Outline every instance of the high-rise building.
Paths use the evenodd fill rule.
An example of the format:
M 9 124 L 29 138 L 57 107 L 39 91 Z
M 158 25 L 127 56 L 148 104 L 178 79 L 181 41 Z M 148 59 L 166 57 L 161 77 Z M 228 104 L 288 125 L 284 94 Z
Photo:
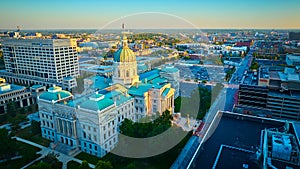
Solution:
M 11 83 L 20 83 L 26 85 L 38 84 L 42 84 L 47 86 L 51 86 L 54 84 L 59 85 L 66 89 L 70 89 L 76 86 L 76 81 L 75 77 L 79 76 L 79 69 L 78 58 L 76 50 L 76 39 L 39 39 L 7 39 L 2 43 L 3 47 L 3 53 L 5 65 L 5 71 L 1 72 L 1 76 Z

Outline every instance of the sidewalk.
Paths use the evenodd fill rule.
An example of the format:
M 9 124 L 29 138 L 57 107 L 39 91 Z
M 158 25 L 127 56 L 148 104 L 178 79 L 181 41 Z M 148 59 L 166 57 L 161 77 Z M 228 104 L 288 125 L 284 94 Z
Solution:
M 12 137 L 12 138 L 17 140 L 18 141 L 31 145 L 35 147 L 37 147 L 41 149 L 41 151 L 37 152 L 37 154 L 41 154 L 41 157 L 38 158 L 22 167 L 21 169 L 24 169 L 28 167 L 34 163 L 35 162 L 43 158 L 51 152 L 55 152 L 54 153 L 59 155 L 57 159 L 61 162 L 63 163 L 62 169 L 67 169 L 67 163 L 70 161 L 74 161 L 81 164 L 82 162 L 82 160 L 80 160 L 71 156 L 67 155 L 51 149 L 47 147 L 43 146 L 28 140 L 18 137 Z M 95 165 L 91 164 L 88 165 L 92 168 L 95 168 Z

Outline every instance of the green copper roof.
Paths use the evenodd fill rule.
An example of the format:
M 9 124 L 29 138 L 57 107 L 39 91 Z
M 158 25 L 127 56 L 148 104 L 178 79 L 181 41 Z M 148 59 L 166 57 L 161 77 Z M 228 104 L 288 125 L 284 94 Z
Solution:
M 32 86 L 31 87 L 31 88 L 36 89 L 44 86 L 42 85 L 37 84 Z
M 117 102 L 116 103 L 117 106 L 122 104 L 126 102 L 131 99 L 133 98 L 129 95 L 128 94 L 126 95 L 118 91 L 114 90 L 110 92 L 105 95 L 105 96 L 111 98 L 109 99 L 113 99 Z
M 106 108 L 114 104 L 113 100 L 112 100 L 108 98 L 104 97 L 104 98 L 98 101 L 92 100 L 88 100 L 84 102 L 81 104 L 80 105 L 81 108 L 83 108 L 96 111 L 105 109 Z
M 153 85 L 151 84 L 139 84 L 138 87 L 134 86 L 130 87 L 130 90 L 129 88 L 128 92 L 130 95 L 139 96 L 143 96 L 145 92 L 146 92 L 151 88 L 152 88 Z
M 40 95 L 39 98 L 40 99 L 51 101 L 56 101 L 70 97 L 71 96 L 73 95 L 70 92 L 62 90 L 63 91 L 55 92 L 56 93 L 49 92 L 45 92 Z M 60 96 L 60 99 L 59 98 Z
M 164 78 L 158 77 L 152 80 L 151 81 L 152 84 L 160 84 L 168 81 Z
M 92 86 L 90 87 L 95 88 L 100 89 L 100 90 L 105 88 L 109 86 L 109 82 L 110 84 L 112 80 L 110 79 L 112 78 L 104 78 L 106 77 L 96 75 L 96 76 L 91 77 L 90 79 L 94 82 Z
M 52 86 L 54 87 L 50 87 L 48 90 L 52 91 L 55 90 L 61 90 L 61 87 L 57 86 Z
M 175 73 L 179 71 L 177 68 L 172 67 L 168 67 L 161 70 L 164 72 L 169 73 Z
M 164 96 L 167 96 L 168 92 L 169 94 L 170 88 L 167 88 L 163 91 L 162 96 L 166 97 Z

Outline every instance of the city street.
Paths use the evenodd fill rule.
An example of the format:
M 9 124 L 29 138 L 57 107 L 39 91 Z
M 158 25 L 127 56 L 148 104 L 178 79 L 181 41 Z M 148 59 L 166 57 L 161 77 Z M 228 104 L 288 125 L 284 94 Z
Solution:
M 185 157 L 186 159 L 191 158 L 191 159 L 187 167 L 188 168 L 190 167 L 193 162 L 197 157 L 197 153 L 199 153 L 200 148 L 202 144 L 205 140 L 207 140 L 214 130 L 210 130 L 209 129 L 210 124 L 215 120 L 215 117 L 218 111 L 231 111 L 236 100 L 234 99 L 236 95 L 237 95 L 239 82 L 237 81 L 242 78 L 244 71 L 248 69 L 251 64 L 252 58 L 252 52 L 254 51 L 249 51 L 249 52 L 246 57 L 242 60 L 241 66 L 237 67 L 236 71 L 232 76 L 228 84 L 223 85 L 225 86 L 221 91 L 215 101 L 211 106 L 209 110 L 203 120 L 204 124 L 205 123 L 201 130 L 198 134 L 199 137 L 199 141 L 194 143 L 198 145 L 196 151 L 193 155 L 192 157 Z M 239 79 L 235 81 L 234 79 Z M 207 133 L 208 131 L 209 130 L 209 133 Z

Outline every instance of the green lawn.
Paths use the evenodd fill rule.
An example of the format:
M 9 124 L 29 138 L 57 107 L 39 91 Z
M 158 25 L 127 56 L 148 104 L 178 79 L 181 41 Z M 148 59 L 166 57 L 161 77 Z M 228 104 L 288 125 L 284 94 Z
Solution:
M 188 140 L 191 136 L 191 134 L 189 134 L 178 144 L 174 147 L 168 151 L 162 154 L 153 157 L 136 159 L 138 158 L 129 158 L 123 157 L 110 153 L 103 157 L 101 160 L 108 161 L 110 161 L 115 169 L 123 169 L 127 167 L 129 165 L 133 165 L 135 169 L 136 168 L 149 169 L 161 169 L 170 168 L 173 163 L 176 159 L 187 142 Z M 75 157 L 82 160 L 87 160 L 88 162 L 92 164 L 96 164 L 100 158 L 90 155 L 86 153 L 82 152 Z
M 88 163 L 96 165 L 97 163 L 100 159 L 101 158 L 85 153 L 86 152 L 82 152 L 80 153 L 76 156 L 74 157 L 77 158 L 81 160 L 87 160 L 88 162 Z
M 20 137 L 25 139 L 36 143 L 42 145 L 46 147 L 48 147 L 51 141 L 44 138 L 43 139 L 40 133 L 38 134 L 33 134 L 32 131 L 31 127 L 33 126 L 30 126 L 26 128 L 18 131 L 16 134 L 16 136 Z
M 178 112 L 180 112 L 182 117 L 187 117 L 187 116 L 199 119 L 203 119 L 203 118 L 210 107 L 212 98 L 214 98 L 214 96 L 218 91 L 214 89 L 213 91 L 210 90 L 206 88 L 202 88 L 200 87 L 194 90 L 193 90 L 190 97 L 179 97 L 174 100 L 175 110 L 173 111 Z M 192 105 L 194 106 L 189 106 Z
M 69 161 L 67 164 L 67 168 L 70 169 L 78 169 L 80 165 L 80 164 L 74 161 Z
M 63 163 L 57 160 L 54 162 L 52 163 L 54 164 L 50 164 L 46 162 L 44 163 L 46 163 L 53 169 L 61 169 L 63 164 Z M 28 167 L 28 169 L 31 169 L 29 168 L 34 167 L 39 164 L 39 163 L 44 161 L 44 158 L 42 159 L 38 161 L 37 161 Z M 79 167 L 74 167 L 77 168 Z M 72 169 L 74 168 L 69 168 Z
M 19 154 L 23 156 L 23 158 L 15 160 L 11 160 L 3 163 L 0 163 L 0 168 L 14 169 L 18 169 L 22 167 L 40 156 L 41 155 L 36 154 L 36 152 L 40 151 L 40 149 L 24 143 L 19 142 L 15 140 L 12 141 L 15 142 L 15 146 L 17 147 Z M 2 144 L 1 146 L 3 146 Z

